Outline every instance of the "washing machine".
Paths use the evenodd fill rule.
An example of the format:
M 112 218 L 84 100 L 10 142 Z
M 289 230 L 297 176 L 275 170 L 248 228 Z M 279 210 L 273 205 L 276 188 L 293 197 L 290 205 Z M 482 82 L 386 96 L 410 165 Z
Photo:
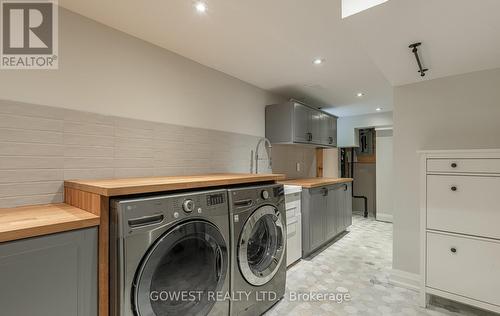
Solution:
M 285 292 L 286 278 L 286 215 L 283 185 L 269 184 L 255 186 L 234 188 L 228 189 L 231 239 L 231 282 L 230 289 L 233 296 L 230 305 L 230 315 L 258 316 L 264 313 L 282 298 Z
M 110 250 L 110 310 L 112 316 L 215 315 L 229 315 L 229 300 L 218 294 L 229 292 L 229 228 L 227 190 L 211 190 L 211 191 L 193 192 L 155 196 L 115 199 L 111 201 Z

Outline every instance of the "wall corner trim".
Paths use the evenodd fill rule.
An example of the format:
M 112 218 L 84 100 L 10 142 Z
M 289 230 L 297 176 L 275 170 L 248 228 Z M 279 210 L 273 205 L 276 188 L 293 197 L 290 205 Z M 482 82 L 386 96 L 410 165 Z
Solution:
M 420 291 L 420 275 L 396 269 L 393 268 L 390 272 L 389 279 L 389 283 L 393 285 L 397 286 L 416 291 Z

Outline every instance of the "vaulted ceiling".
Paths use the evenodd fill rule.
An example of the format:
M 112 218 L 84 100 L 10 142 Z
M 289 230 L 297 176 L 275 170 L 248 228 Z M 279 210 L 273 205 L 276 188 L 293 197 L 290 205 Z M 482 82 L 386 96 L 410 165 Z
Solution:
M 58 4 L 72 11 L 174 52 L 267 90 L 306 101 L 341 116 L 372 113 L 379 107 L 385 112 L 393 109 L 392 86 L 474 71 L 500 67 L 500 0 L 392 0 L 344 19 L 341 18 L 341 0 L 206 0 L 207 11 L 201 15 L 194 8 L 195 3 L 190 0 L 150 0 L 146 1 L 128 0 L 60 0 Z M 422 41 L 421 53 L 424 65 L 430 69 L 425 79 L 419 76 L 414 57 L 408 48 L 409 43 Z M 324 63 L 315 66 L 312 61 L 316 58 L 324 58 Z M 357 96 L 358 91 L 364 93 L 362 97 Z

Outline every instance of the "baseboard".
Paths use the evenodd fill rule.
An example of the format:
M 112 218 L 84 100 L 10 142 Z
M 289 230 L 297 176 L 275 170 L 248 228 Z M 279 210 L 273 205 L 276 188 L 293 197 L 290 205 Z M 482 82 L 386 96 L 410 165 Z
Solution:
M 420 275 L 411 273 L 405 271 L 394 269 L 392 269 L 390 273 L 389 279 L 389 283 L 401 287 L 417 291 L 420 291 Z
M 391 214 L 385 213 L 381 213 L 377 212 L 376 216 L 376 220 L 379 221 L 388 222 L 392 223 L 393 221 L 393 215 Z

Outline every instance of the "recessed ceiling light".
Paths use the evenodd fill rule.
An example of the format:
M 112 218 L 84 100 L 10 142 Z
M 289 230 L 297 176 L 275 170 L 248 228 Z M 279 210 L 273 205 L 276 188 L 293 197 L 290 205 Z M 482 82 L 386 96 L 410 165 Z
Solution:
M 196 10 L 200 13 L 202 13 L 206 12 L 207 8 L 206 4 L 203 2 L 197 2 L 195 5 Z
M 358 97 L 363 97 L 364 95 L 364 93 L 360 92 L 359 92 L 355 95 Z
M 383 109 L 379 107 L 380 108 L 376 108 L 376 111 L 381 111 Z
M 320 58 L 317 58 L 313 60 L 313 64 L 318 65 L 322 64 L 323 62 L 324 64 L 324 59 Z

